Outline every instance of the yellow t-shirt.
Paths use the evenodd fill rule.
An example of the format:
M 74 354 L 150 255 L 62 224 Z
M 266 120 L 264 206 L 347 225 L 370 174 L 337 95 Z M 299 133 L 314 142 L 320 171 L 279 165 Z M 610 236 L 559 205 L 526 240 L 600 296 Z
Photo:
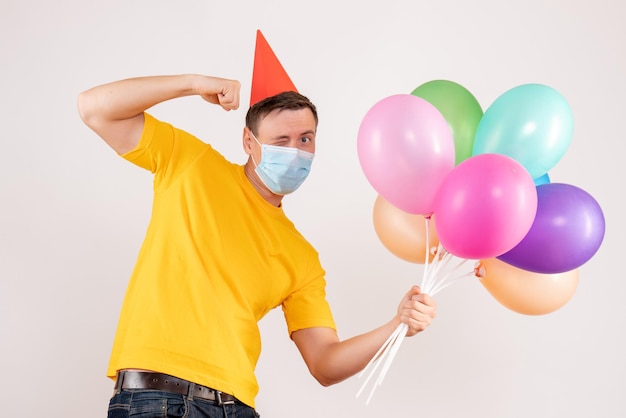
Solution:
M 282 305 L 288 332 L 311 327 L 336 327 L 325 294 L 325 274 L 316 251 L 296 229 L 280 207 L 272 206 L 260 196 L 244 174 L 243 167 L 229 162 L 209 145 L 187 133 L 145 114 L 145 125 L 141 140 L 136 148 L 122 157 L 154 173 L 154 197 L 151 221 L 127 289 L 116 334 L 107 375 L 113 378 L 119 369 L 128 368 L 148 369 L 176 376 L 232 394 L 243 402 L 254 407 L 258 386 L 254 372 L 262 348 L 257 322 L 271 309 Z

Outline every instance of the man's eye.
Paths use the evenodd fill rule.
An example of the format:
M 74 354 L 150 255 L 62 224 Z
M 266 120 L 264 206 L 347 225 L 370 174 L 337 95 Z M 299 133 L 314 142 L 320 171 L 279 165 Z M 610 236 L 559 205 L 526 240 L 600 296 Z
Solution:
M 310 142 L 310 139 L 307 137 L 302 137 L 301 140 L 301 142 L 305 143 Z

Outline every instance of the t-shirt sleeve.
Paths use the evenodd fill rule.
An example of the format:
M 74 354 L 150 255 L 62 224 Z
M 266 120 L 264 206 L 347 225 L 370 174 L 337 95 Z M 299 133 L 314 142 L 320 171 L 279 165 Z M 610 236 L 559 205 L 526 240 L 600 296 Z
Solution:
M 155 187 L 169 184 L 192 162 L 205 150 L 211 147 L 196 137 L 165 122 L 159 120 L 147 113 L 144 113 L 144 126 L 140 140 L 135 148 L 121 156 L 130 162 L 151 172 L 155 175 Z
M 305 283 L 286 298 L 282 304 L 282 308 L 290 335 L 295 331 L 302 329 L 316 327 L 325 327 L 336 329 L 334 320 L 326 295 L 325 287 L 326 287 L 325 273 L 317 258 L 308 277 L 310 277 Z

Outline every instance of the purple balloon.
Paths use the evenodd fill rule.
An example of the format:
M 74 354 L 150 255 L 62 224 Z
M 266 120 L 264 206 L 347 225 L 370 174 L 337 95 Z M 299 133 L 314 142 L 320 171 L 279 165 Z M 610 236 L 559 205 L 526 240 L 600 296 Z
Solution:
M 537 186 L 537 212 L 533 223 L 528 233 L 517 246 L 497 258 L 509 264 L 527 271 L 548 274 L 567 272 L 579 267 L 589 260 L 598 250 L 604 237 L 605 229 L 605 221 L 603 213 L 597 201 L 585 191 L 575 186 L 561 183 L 549 183 Z

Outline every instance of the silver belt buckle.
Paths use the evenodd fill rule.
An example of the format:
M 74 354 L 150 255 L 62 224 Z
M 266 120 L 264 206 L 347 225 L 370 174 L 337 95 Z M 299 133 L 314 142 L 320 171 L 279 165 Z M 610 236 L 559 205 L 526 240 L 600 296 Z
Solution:
M 227 405 L 236 403 L 232 400 L 228 401 L 223 401 L 222 398 L 222 392 L 217 390 L 215 391 L 218 403 L 218 405 Z

